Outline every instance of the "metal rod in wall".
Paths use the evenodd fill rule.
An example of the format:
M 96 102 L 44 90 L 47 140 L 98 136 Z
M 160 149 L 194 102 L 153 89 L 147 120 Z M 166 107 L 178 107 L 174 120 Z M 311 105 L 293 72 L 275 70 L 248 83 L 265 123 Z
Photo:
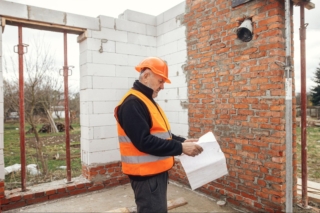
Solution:
M 285 115 L 286 123 L 285 127 L 286 131 L 286 212 L 292 212 L 293 204 L 293 160 L 292 155 L 293 157 L 292 138 L 292 83 L 292 79 L 291 66 L 292 68 L 291 43 L 292 36 L 291 31 L 291 15 L 290 10 L 291 12 L 290 0 L 285 0 L 285 24 L 286 46 L 286 57 L 285 74 L 286 78 L 285 85 L 286 99 L 285 97 L 286 110 Z

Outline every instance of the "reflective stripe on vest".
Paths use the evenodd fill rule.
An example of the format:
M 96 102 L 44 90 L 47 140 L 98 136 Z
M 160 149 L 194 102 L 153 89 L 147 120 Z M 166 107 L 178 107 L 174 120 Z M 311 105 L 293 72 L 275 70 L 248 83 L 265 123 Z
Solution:
M 123 173 L 130 175 L 134 175 L 145 176 L 157 174 L 169 170 L 173 166 L 174 162 L 173 156 L 156 156 L 145 153 L 138 150 L 131 141 L 131 140 L 125 133 L 125 132 L 117 121 L 118 135 L 122 164 L 122 169 Z M 150 129 L 150 134 L 156 137 L 161 138 L 167 140 L 171 140 L 172 136 L 168 120 L 160 106 L 156 105 L 142 93 L 136 90 L 131 89 L 122 99 L 119 103 L 115 110 L 115 117 L 118 122 L 117 113 L 118 108 L 129 95 L 133 95 L 135 96 L 145 103 L 149 111 L 152 123 L 152 127 Z

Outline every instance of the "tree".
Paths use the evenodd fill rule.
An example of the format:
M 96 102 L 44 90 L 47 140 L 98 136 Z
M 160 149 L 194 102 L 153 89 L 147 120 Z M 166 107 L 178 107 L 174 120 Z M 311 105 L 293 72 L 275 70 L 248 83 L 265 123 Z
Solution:
M 37 153 L 37 157 L 41 164 L 42 173 L 47 175 L 47 164 L 43 152 L 43 144 L 39 136 L 36 126 L 41 115 L 45 115 L 50 119 L 52 112 L 52 107 L 59 101 L 56 94 L 61 92 L 62 85 L 58 78 L 58 68 L 56 68 L 54 54 L 50 50 L 50 45 L 44 42 L 44 38 L 34 38 L 30 44 L 28 54 L 24 55 L 24 65 L 25 75 L 24 80 L 25 114 L 25 120 L 31 127 L 32 132 L 36 138 L 35 145 Z M 11 78 L 7 78 L 4 85 L 5 95 L 6 97 L 4 101 L 6 107 L 5 111 L 12 109 L 19 111 L 19 87 L 17 74 L 14 74 Z M 12 57 L 11 59 L 11 73 L 19 73 L 18 72 L 16 61 Z M 10 69 L 5 59 L 5 70 Z
M 316 70 L 314 78 L 312 79 L 317 85 L 311 89 L 312 100 L 311 98 L 311 100 L 314 106 L 320 105 L 320 67 L 317 67 Z

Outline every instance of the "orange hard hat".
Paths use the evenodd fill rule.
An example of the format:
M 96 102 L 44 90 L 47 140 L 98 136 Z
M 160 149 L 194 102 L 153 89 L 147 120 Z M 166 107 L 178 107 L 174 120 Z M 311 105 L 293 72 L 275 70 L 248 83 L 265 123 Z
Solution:
M 138 72 L 141 72 L 144 68 L 148 68 L 154 73 L 164 78 L 166 83 L 171 83 L 171 82 L 168 78 L 168 68 L 167 63 L 163 60 L 157 57 L 148 57 L 140 62 L 135 68 Z

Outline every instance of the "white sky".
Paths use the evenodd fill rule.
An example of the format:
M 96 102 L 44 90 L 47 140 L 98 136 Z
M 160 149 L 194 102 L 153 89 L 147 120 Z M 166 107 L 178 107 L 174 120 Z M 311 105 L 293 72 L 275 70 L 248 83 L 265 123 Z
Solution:
M 52 1 L 44 0 L 11 0 L 9 1 L 30 5 L 41 7 L 88 16 L 95 17 L 102 15 L 108 16 L 116 18 L 127 9 L 136 11 L 152 15 L 158 15 L 165 11 L 182 2 L 184 0 L 89 0 L 56 0 Z M 306 53 L 307 75 L 307 92 L 311 87 L 315 85 L 311 78 L 313 77 L 317 67 L 320 67 L 320 6 L 317 1 L 313 0 L 316 4 L 316 8 L 312 10 L 305 10 L 305 22 L 309 24 L 307 28 Z M 55 33 L 44 31 L 39 31 L 36 34 L 34 30 L 23 28 L 23 43 L 28 44 L 34 36 L 44 35 L 49 38 L 51 44 L 56 54 L 58 66 L 63 66 L 63 35 L 60 33 Z M 68 57 L 69 65 L 74 65 L 73 74 L 69 79 L 70 91 L 76 92 L 79 88 L 79 46 L 76 40 L 77 35 L 68 35 Z M 294 46 L 295 76 L 296 92 L 300 92 L 301 83 L 300 76 L 300 42 L 299 38 L 300 16 L 300 11 L 299 7 L 294 7 Z M 18 40 L 17 34 L 17 27 L 6 26 L 3 36 L 3 53 L 8 56 L 19 57 L 12 53 L 13 46 L 17 44 Z M 9 74 L 4 72 L 5 76 Z

